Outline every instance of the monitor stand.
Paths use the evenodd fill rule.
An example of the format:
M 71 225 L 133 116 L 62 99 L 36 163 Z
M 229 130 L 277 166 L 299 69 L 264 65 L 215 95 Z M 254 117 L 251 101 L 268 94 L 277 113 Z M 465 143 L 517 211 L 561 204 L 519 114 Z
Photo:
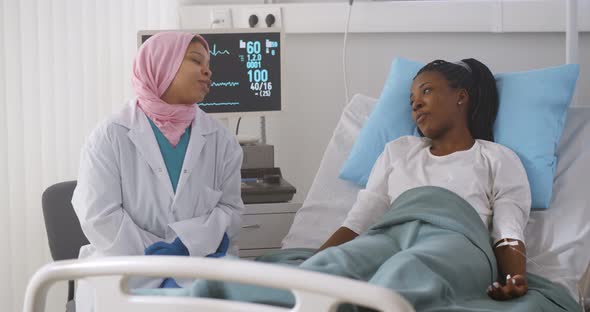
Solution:
M 262 115 L 258 118 L 260 118 L 260 143 L 265 144 L 266 144 L 266 119 L 264 115 Z M 225 127 L 231 131 L 230 127 L 229 118 L 227 117 L 220 117 L 222 118 L 218 118 L 219 122 Z M 251 136 L 244 136 L 244 137 L 249 138 L 246 140 L 251 141 Z M 243 136 L 241 136 L 238 135 L 238 139 Z M 240 143 L 242 143 L 241 140 Z M 247 142 L 250 143 L 252 142 Z

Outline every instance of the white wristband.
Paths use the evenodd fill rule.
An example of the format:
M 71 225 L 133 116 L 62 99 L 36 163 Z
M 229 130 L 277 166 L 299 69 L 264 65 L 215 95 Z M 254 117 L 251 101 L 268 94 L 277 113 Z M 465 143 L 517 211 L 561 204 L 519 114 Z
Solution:
M 519 244 L 519 242 L 515 240 L 516 241 L 511 241 L 503 240 L 503 241 L 495 246 L 495 248 L 506 246 L 518 246 Z

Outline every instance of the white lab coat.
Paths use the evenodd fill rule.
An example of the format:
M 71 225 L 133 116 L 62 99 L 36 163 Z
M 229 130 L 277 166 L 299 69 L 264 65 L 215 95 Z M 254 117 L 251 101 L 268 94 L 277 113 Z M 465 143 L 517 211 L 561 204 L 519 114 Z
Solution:
M 193 121 L 190 138 L 176 192 L 174 193 L 167 169 L 154 134 L 146 116 L 137 106 L 134 98 L 121 112 L 97 127 L 88 138 L 81 152 L 78 183 L 73 196 L 72 203 L 84 232 L 91 244 L 81 247 L 79 258 L 132 255 L 143 255 L 145 248 L 158 241 L 170 242 L 178 236 L 187 247 L 191 256 L 202 256 L 215 252 L 225 231 L 230 238 L 230 254 L 237 254 L 235 239 L 239 229 L 244 208 L 240 192 L 240 171 L 242 160 L 242 150 L 234 136 L 218 122 L 199 109 Z M 91 311 L 93 296 L 88 284 L 80 280 L 77 287 L 76 302 L 78 312 Z M 129 287 L 157 287 L 162 280 L 135 278 Z

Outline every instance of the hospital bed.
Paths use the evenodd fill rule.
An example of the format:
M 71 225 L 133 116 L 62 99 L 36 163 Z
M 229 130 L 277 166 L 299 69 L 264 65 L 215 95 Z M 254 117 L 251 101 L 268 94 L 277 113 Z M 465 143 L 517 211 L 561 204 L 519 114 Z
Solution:
M 590 270 L 590 197 L 588 193 L 590 181 L 590 107 L 578 106 L 569 108 L 567 120 L 557 151 L 558 161 L 553 188 L 553 198 L 550 208 L 545 210 L 532 210 L 526 230 L 525 237 L 527 243 L 527 270 L 566 287 L 575 299 L 590 298 L 590 273 L 585 270 Z M 303 204 L 295 218 L 293 225 L 283 242 L 283 248 L 317 248 L 343 223 L 347 211 L 352 207 L 359 190 L 357 186 L 337 178 L 341 168 L 347 157 L 363 125 L 377 100 L 363 95 L 356 95 L 344 111 L 324 154 L 318 172 Z
M 43 267 L 33 277 L 27 289 L 24 312 L 43 311 L 45 296 L 51 284 L 59 280 L 85 279 L 96 286 L 97 311 L 194 311 L 287 311 L 288 309 L 264 305 L 203 298 L 143 296 L 132 296 L 126 288 L 126 275 L 187 277 L 236 282 L 292 290 L 297 302 L 292 311 L 330 311 L 340 303 L 353 303 L 383 311 L 414 311 L 406 300 L 392 291 L 362 282 L 324 274 L 242 260 L 170 257 L 113 257 L 103 259 L 56 262 Z M 528 270 L 566 287 L 577 300 L 587 288 L 590 278 L 583 276 L 590 259 L 590 202 L 586 193 L 590 169 L 590 107 L 571 107 L 558 150 L 558 163 L 554 185 L 554 196 L 551 207 L 546 210 L 532 212 L 526 232 L 529 262 Z M 338 173 L 376 100 L 363 95 L 356 95 L 345 109 L 324 154 L 321 164 L 307 197 L 297 215 L 290 231 L 283 241 L 283 248 L 317 248 L 342 222 L 355 200 L 359 188 L 351 183 L 338 179 Z

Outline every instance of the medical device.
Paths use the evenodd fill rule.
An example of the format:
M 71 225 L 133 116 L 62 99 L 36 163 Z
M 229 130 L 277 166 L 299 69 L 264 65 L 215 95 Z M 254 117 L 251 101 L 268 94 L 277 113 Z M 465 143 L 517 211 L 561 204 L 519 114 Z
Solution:
M 223 118 L 233 116 L 278 112 L 283 108 L 282 75 L 284 34 L 277 30 L 251 30 L 247 29 L 235 30 L 218 29 L 208 30 L 178 30 L 202 35 L 209 42 L 210 66 L 213 72 L 210 91 L 202 102 L 197 104 L 203 111 Z M 261 142 L 241 140 L 244 155 L 242 166 L 242 198 L 245 203 L 285 202 L 291 200 L 297 189 L 284 179 L 279 168 L 275 168 L 274 159 L 274 146 L 266 144 L 265 123 L 261 118 Z M 138 47 L 152 36 L 163 30 L 147 30 L 138 32 Z
M 282 81 L 283 43 L 283 35 L 280 31 L 272 30 L 257 31 L 251 30 L 212 30 L 178 30 L 199 34 L 205 38 L 209 44 L 210 52 L 210 65 L 213 71 L 211 88 L 204 100 L 198 104 L 201 109 L 208 113 L 216 113 L 231 114 L 241 116 L 246 113 L 278 112 L 282 109 L 283 95 L 281 88 Z M 152 31 L 138 31 L 138 46 L 155 34 L 163 30 Z

